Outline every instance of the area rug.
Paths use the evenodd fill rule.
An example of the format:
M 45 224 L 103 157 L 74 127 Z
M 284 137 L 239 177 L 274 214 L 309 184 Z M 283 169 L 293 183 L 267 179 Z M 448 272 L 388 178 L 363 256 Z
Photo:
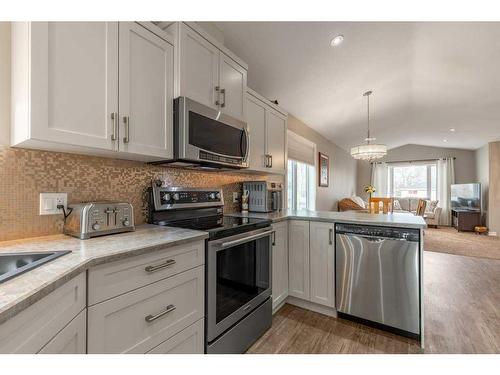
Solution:
M 432 228 L 425 229 L 424 244 L 424 249 L 427 251 L 439 252 L 466 256 L 496 259 L 500 259 L 500 237 L 494 236 L 480 235 L 470 232 L 459 232 L 453 228 L 447 227 L 439 227 L 438 229 Z

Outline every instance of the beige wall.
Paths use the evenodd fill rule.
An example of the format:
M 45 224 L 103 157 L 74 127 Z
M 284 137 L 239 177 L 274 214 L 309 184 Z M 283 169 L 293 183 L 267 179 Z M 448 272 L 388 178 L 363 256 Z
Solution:
M 289 114 L 288 121 L 288 129 L 309 140 L 315 143 L 317 148 L 317 152 L 321 152 L 329 156 L 330 160 L 330 164 L 329 177 L 330 175 L 329 187 L 319 187 L 316 181 L 317 188 L 316 193 L 316 209 L 326 211 L 337 210 L 337 202 L 342 198 L 351 196 L 355 193 L 356 185 L 356 161 L 345 151 L 309 127 L 300 120 Z
M 475 151 L 476 167 L 477 177 L 477 181 L 481 183 L 481 189 L 482 197 L 481 195 L 482 211 L 482 221 L 483 225 L 489 226 L 488 218 L 489 184 L 489 143 L 480 148 Z
M 496 142 L 489 143 L 489 182 L 488 213 L 489 213 L 488 217 L 490 232 L 496 233 L 496 235 L 500 235 L 500 141 Z
M 456 157 L 455 164 L 455 173 L 456 183 L 467 183 L 477 181 L 476 170 L 476 158 L 475 151 L 471 150 L 467 150 L 415 145 L 405 145 L 388 151 L 388 155 L 379 161 L 391 162 L 392 161 L 406 161 L 417 160 L 434 159 L 450 157 Z M 357 194 L 366 199 L 367 197 L 363 187 L 370 184 L 371 176 L 371 164 L 367 162 L 359 162 L 357 174 Z
M 6 22 L 0 22 L 0 145 L 6 145 L 10 144 L 9 136 L 10 134 L 10 23 Z

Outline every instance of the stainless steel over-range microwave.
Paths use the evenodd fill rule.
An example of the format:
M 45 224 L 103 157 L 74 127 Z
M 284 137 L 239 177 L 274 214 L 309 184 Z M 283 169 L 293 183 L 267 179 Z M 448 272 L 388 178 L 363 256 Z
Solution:
M 153 163 L 191 167 L 196 166 L 212 168 L 248 168 L 249 138 L 247 124 L 242 121 L 186 97 L 179 97 L 174 100 L 174 159 Z

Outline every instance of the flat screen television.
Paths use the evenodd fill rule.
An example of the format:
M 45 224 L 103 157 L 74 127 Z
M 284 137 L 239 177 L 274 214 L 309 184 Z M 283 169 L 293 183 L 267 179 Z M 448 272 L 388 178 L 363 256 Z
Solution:
M 451 185 L 451 208 L 457 210 L 481 211 L 481 187 L 480 183 L 469 183 L 467 184 L 455 184 Z

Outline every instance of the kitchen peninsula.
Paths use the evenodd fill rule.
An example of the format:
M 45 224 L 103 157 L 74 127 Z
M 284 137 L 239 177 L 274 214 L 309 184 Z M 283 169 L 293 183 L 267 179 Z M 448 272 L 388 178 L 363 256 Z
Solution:
M 346 318 L 387 330 L 419 340 L 423 348 L 423 230 L 427 225 L 422 217 L 404 213 L 382 214 L 359 213 L 354 211 L 338 212 L 299 210 L 285 210 L 268 213 L 240 213 L 235 215 L 242 217 L 268 219 L 272 220 L 275 233 L 273 239 L 273 308 L 276 312 L 285 302 L 331 316 Z

